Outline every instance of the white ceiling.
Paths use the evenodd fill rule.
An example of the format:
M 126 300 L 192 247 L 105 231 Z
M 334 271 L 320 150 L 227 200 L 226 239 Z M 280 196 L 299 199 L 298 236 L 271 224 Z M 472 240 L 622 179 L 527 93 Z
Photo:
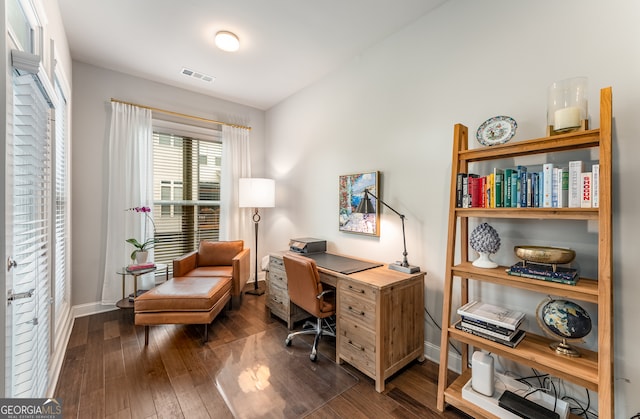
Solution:
M 325 0 L 321 1 L 299 0 L 58 0 L 73 59 L 265 110 L 321 78 L 370 47 L 442 4 L 445 0 Z M 232 53 L 220 51 L 213 45 L 213 35 L 220 30 L 232 31 L 240 37 L 240 52 Z M 212 84 L 181 75 L 183 67 L 216 77 Z

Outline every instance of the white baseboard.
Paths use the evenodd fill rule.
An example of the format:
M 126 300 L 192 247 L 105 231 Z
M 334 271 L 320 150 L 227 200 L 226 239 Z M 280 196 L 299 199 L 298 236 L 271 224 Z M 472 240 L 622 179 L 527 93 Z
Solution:
M 440 363 L 440 347 L 436 345 L 426 341 L 424 343 L 424 349 L 425 357 L 431 361 L 436 363 Z M 449 356 L 449 369 L 451 369 L 455 372 L 459 374 L 461 371 L 461 356 L 456 352 L 450 349 Z
M 116 310 L 119 309 L 114 305 L 104 305 L 99 301 L 97 302 L 89 303 L 78 305 L 72 307 L 72 316 L 75 320 L 75 318 L 82 317 L 94 314 Z

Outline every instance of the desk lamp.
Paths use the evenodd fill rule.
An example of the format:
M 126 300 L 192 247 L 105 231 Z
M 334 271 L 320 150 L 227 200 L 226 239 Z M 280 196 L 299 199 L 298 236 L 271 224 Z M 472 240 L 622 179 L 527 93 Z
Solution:
M 253 220 L 255 228 L 255 266 L 254 289 L 246 291 L 246 294 L 258 295 L 262 295 L 265 291 L 258 286 L 258 225 L 261 218 L 259 212 L 259 208 L 271 208 L 275 206 L 275 181 L 271 179 L 257 178 L 239 178 L 239 208 L 254 208 Z
M 388 267 L 390 269 L 410 274 L 415 273 L 420 271 L 420 267 L 409 265 L 407 258 L 406 242 L 404 221 L 405 219 L 405 215 L 401 214 L 376 196 L 367 189 L 365 189 L 363 198 L 360 202 L 355 212 L 365 214 L 375 214 L 376 210 L 375 206 L 371 201 L 369 195 L 370 195 L 399 216 L 402 222 L 403 244 L 404 245 L 403 258 L 402 262 L 390 263 Z

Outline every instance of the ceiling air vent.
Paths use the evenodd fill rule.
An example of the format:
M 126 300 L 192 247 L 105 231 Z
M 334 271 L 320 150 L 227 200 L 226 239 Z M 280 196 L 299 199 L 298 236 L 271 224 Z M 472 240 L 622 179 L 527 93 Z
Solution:
M 212 83 L 215 79 L 215 77 L 199 72 L 186 68 L 182 68 L 181 73 L 182 74 L 189 77 L 193 78 L 198 79 L 205 82 Z

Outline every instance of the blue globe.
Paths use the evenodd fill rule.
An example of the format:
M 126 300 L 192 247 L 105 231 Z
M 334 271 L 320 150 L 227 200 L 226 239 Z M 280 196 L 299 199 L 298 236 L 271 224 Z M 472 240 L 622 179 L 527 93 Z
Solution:
M 551 300 L 542 307 L 541 312 L 543 322 L 550 332 L 562 338 L 580 339 L 589 334 L 592 328 L 592 323 L 589 314 L 580 306 L 572 301 L 564 300 Z

